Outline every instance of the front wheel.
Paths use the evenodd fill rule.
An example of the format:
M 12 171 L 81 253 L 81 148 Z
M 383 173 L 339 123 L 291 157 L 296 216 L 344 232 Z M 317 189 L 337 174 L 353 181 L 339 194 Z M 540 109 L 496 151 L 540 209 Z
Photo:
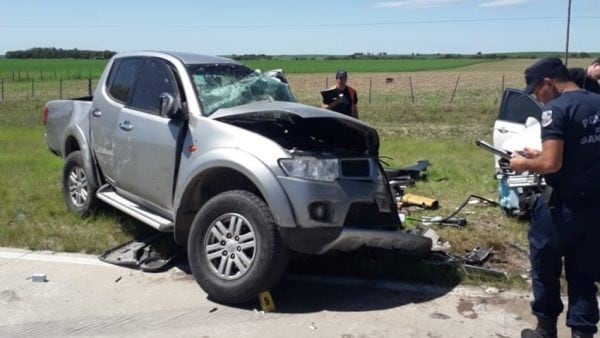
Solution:
M 90 182 L 91 173 L 86 172 L 80 151 L 74 151 L 66 157 L 63 169 L 62 182 L 63 197 L 68 208 L 82 217 L 87 216 L 95 207 L 97 203 L 96 195 L 97 186 Z
M 197 282 L 213 300 L 224 303 L 241 303 L 257 297 L 259 293 L 269 289 L 279 281 L 287 265 L 288 253 L 281 240 L 275 223 L 265 202 L 250 192 L 237 190 L 222 193 L 209 200 L 200 210 L 193 221 L 188 242 L 188 258 L 192 272 Z

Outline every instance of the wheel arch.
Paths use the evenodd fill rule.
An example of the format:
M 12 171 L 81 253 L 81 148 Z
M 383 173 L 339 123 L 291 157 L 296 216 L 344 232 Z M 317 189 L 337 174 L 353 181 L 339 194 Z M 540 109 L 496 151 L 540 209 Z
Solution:
M 270 209 L 276 224 L 283 227 L 295 227 L 294 215 L 288 197 L 276 177 L 266 166 L 250 155 L 242 156 L 236 161 L 220 160 L 223 158 L 234 158 L 230 156 L 219 156 L 219 160 L 205 162 L 205 170 L 199 170 L 183 183 L 182 193 L 177 194 L 176 205 L 175 240 L 182 245 L 186 244 L 192 222 L 199 209 L 211 198 L 222 192 L 233 190 L 245 190 L 253 193 L 263 200 Z
M 96 171 L 94 167 L 91 151 L 84 132 L 77 125 L 70 125 L 65 131 L 63 139 L 63 144 L 62 153 L 63 161 L 70 154 L 75 151 L 80 151 L 83 161 L 84 167 L 92 183 L 98 186 L 99 182 Z

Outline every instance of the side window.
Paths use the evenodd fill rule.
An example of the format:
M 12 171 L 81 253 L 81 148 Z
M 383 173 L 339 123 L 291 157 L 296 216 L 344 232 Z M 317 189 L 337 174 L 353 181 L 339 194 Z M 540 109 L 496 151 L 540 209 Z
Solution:
M 156 114 L 159 114 L 160 104 L 160 95 L 167 92 L 176 98 L 176 83 L 172 74 L 166 63 L 157 59 L 149 59 L 143 67 L 131 100 L 129 106 Z
M 526 121 L 528 117 L 533 117 L 540 121 L 541 117 L 541 106 L 531 97 L 518 90 L 507 89 L 504 93 L 498 118 L 500 120 L 522 124 Z
M 126 104 L 130 96 L 137 77 L 143 64 L 143 59 L 137 58 L 132 58 L 128 59 L 117 60 L 114 65 L 108 80 L 108 90 L 110 95 L 116 100 Z

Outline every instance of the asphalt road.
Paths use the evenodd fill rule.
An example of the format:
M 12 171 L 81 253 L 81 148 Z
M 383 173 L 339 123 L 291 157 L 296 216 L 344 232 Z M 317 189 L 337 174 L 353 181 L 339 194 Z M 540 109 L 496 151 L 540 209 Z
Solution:
M 238 307 L 225 306 L 210 301 L 188 273 L 176 268 L 160 273 L 146 273 L 103 263 L 93 256 L 37 252 L 0 248 L 0 337 L 71 336 L 184 337 L 338 337 L 349 338 L 384 337 L 520 337 L 520 330 L 535 322 L 529 313 L 528 293 L 508 293 L 490 294 L 481 289 L 460 287 L 447 289 L 404 284 L 393 282 L 378 282 L 344 278 L 333 278 L 316 275 L 288 275 L 279 287 L 272 292 L 277 311 L 269 313 L 262 313 L 258 302 Z M 48 282 L 34 282 L 30 277 L 35 273 L 46 273 Z M 567 331 L 563 329 L 560 335 L 567 337 Z

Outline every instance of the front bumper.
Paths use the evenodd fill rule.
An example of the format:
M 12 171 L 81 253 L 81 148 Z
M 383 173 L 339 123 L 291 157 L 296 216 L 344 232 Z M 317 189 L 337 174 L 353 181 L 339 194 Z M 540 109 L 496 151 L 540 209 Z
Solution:
M 295 251 L 310 254 L 324 254 L 331 251 L 350 251 L 365 247 L 379 248 L 400 251 L 412 256 L 421 257 L 427 256 L 431 250 L 432 242 L 429 238 L 417 235 L 407 233 L 401 230 L 377 230 L 361 228 L 347 227 L 341 228 L 280 228 L 280 233 L 286 245 Z
M 404 232 L 400 230 L 392 231 L 375 230 L 351 228 L 344 228 L 336 239 L 332 242 L 323 247 L 319 253 L 325 253 L 333 250 L 348 251 L 355 250 L 363 246 L 403 251 L 410 255 L 419 256 L 425 256 L 431 251 L 432 242 L 429 238 Z

